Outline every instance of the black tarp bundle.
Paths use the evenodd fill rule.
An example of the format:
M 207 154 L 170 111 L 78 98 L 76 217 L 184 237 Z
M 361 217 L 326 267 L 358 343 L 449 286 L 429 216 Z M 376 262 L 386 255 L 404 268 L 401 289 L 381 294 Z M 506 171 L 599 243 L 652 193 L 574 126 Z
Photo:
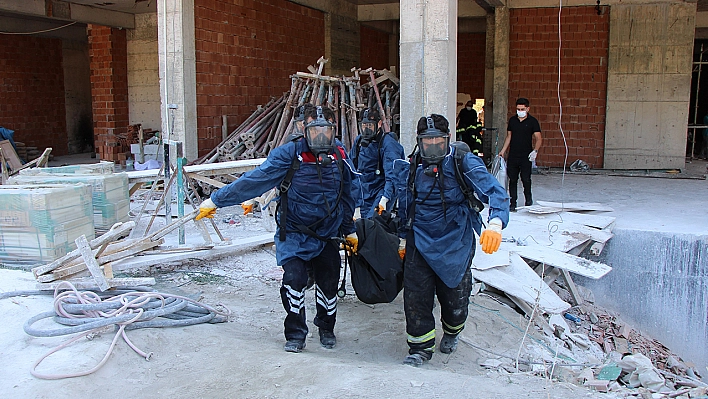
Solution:
M 392 302 L 401 290 L 403 285 L 403 263 L 398 254 L 399 238 L 391 232 L 393 223 L 378 216 L 373 219 L 358 219 L 355 224 L 359 241 L 357 254 L 347 255 L 351 270 L 351 277 L 352 285 L 359 300 L 367 304 L 386 303 Z

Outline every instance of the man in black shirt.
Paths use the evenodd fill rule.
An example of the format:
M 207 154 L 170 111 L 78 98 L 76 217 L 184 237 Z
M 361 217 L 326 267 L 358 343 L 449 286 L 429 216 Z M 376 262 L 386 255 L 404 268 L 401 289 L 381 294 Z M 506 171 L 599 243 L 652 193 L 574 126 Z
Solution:
M 507 135 L 499 156 L 504 156 L 508 149 L 507 170 L 509 181 L 510 211 L 516 211 L 517 186 L 520 173 L 524 189 L 525 205 L 529 206 L 533 204 L 531 189 L 531 174 L 532 164 L 535 160 L 542 143 L 541 129 L 538 120 L 534 117 L 529 115 L 529 100 L 525 98 L 519 98 L 516 102 L 517 115 L 511 117 L 508 122 Z

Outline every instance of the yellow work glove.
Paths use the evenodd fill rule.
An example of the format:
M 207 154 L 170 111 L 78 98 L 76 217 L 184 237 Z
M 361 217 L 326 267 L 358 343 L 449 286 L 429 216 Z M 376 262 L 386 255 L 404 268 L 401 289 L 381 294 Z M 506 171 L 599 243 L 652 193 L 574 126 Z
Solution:
M 400 239 L 399 244 L 398 251 L 399 257 L 403 260 L 405 256 L 406 252 L 406 239 Z
M 490 254 L 496 252 L 499 248 L 502 238 L 501 232 L 502 230 L 502 223 L 499 218 L 495 218 L 488 222 L 488 227 L 483 231 L 480 237 L 480 243 L 482 247 L 483 252 Z
M 253 212 L 254 205 L 255 201 L 253 200 L 247 200 L 241 204 L 241 206 L 244 211 L 243 215 L 245 216 L 246 215 Z
M 213 218 L 217 208 L 210 198 L 208 198 L 201 203 L 199 210 L 199 214 L 195 218 L 195 220 L 199 220 L 205 217 L 208 218 Z
M 387 206 L 387 202 L 390 200 L 384 196 L 382 196 L 380 200 L 378 205 L 376 206 L 375 210 L 380 216 L 384 210 L 385 211 Z
M 350 234 L 345 237 L 345 249 L 349 252 L 355 254 L 357 253 L 358 247 L 358 237 L 356 232 Z

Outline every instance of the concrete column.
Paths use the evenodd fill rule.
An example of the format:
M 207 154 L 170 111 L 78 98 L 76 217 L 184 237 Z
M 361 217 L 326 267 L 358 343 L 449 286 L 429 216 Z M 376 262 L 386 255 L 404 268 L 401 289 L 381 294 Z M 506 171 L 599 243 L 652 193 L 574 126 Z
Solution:
M 677 169 L 685 167 L 686 135 L 690 95 L 696 12 L 695 3 L 660 3 L 656 4 L 611 5 L 605 141 L 604 167 L 610 169 Z
M 416 123 L 420 117 L 434 113 L 444 115 L 449 121 L 453 131 L 456 115 L 457 61 L 457 0 L 422 1 L 418 0 L 400 0 L 400 65 L 401 87 L 401 142 L 407 153 L 415 146 Z
M 196 82 L 194 0 L 159 0 L 158 5 L 158 28 L 159 64 L 162 130 L 161 134 L 164 139 L 183 141 L 184 145 L 184 156 L 190 160 L 196 159 L 198 154 L 197 141 Z
M 494 53 L 493 76 L 493 100 L 492 102 L 493 114 L 490 127 L 494 127 L 498 128 L 497 134 L 492 139 L 492 151 L 497 152 L 500 150 L 506 137 L 508 101 L 509 51 L 509 9 L 506 7 L 495 8 L 494 21 Z
M 484 96 L 485 102 L 484 111 L 485 127 L 494 127 L 493 123 L 494 121 L 493 103 L 494 87 L 494 54 L 495 26 L 495 13 L 491 13 L 486 16 L 486 38 L 485 71 L 485 77 Z

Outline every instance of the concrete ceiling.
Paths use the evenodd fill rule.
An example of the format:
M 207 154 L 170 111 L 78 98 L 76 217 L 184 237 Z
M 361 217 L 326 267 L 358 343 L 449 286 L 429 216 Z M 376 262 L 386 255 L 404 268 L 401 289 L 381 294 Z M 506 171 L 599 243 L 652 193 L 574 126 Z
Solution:
M 153 13 L 157 11 L 157 0 L 72 0 L 68 2 L 97 8 L 134 14 L 147 13 Z

